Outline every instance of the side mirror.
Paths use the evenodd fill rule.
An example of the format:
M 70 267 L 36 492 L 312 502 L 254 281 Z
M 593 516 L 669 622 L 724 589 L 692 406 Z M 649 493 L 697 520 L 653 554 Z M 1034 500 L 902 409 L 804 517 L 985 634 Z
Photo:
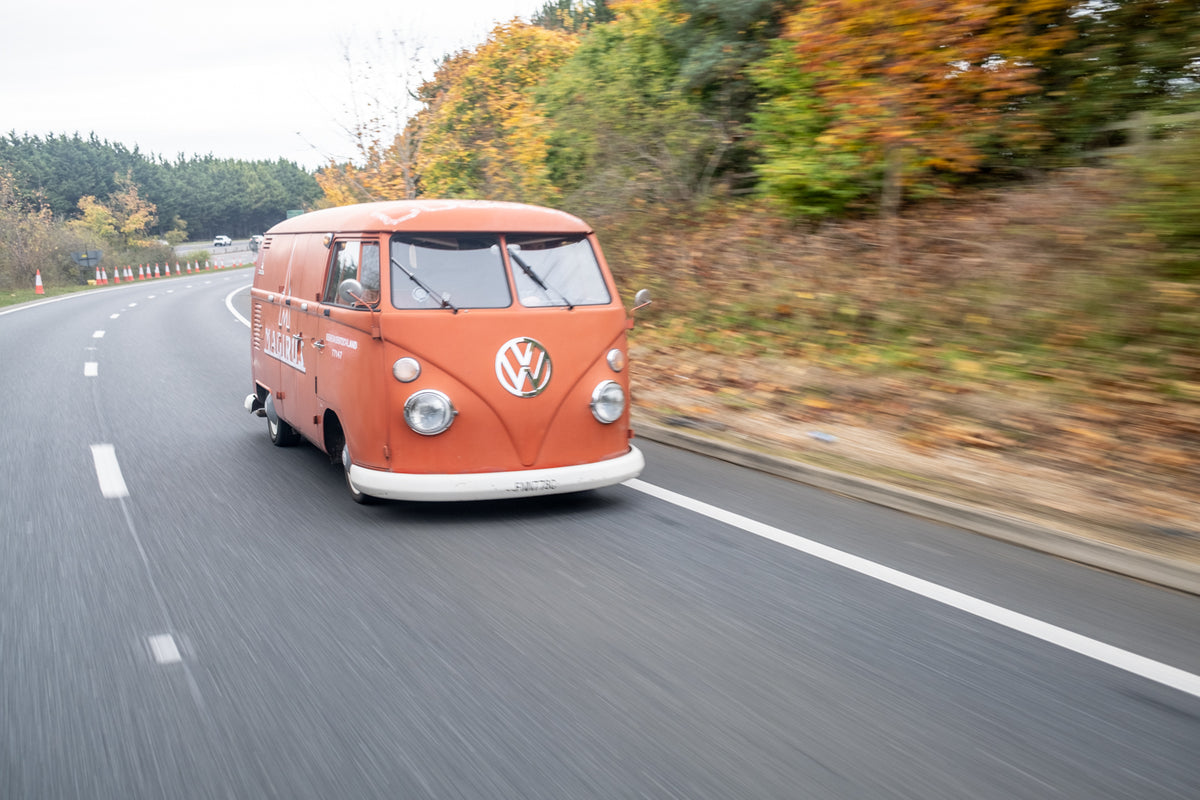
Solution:
M 345 305 L 353 305 L 357 303 L 365 305 L 365 301 L 362 299 L 365 291 L 363 286 L 360 281 L 351 278 L 342 281 L 338 286 L 337 295 L 338 302 Z
M 634 305 L 631 311 L 634 312 L 651 304 L 652 300 L 648 289 L 643 288 L 635 294 Z

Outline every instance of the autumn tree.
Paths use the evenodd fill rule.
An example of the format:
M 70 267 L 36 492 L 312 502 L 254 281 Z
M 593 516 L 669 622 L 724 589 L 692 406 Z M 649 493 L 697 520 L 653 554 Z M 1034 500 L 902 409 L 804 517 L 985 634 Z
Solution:
M 767 155 L 759 169 L 764 190 L 798 211 L 837 212 L 862 199 L 877 186 L 880 206 L 887 216 L 896 215 L 904 187 L 932 189 L 949 176 L 978 170 L 990 154 L 1032 149 L 1041 133 L 1020 99 L 1038 91 L 1036 63 L 1072 35 L 1060 22 L 1076 3 L 1071 0 L 902 0 L 886 4 L 868 0 L 827 0 L 806 5 L 788 19 L 783 42 L 758 69 L 759 82 L 771 96 L 760 107 L 755 124 Z
M 137 186 L 133 182 L 129 174 L 115 178 L 118 189 L 109 195 L 103 202 L 90 195 L 82 197 L 78 202 L 81 218 L 72 222 L 78 229 L 86 230 L 102 241 L 113 244 L 134 245 L 146 239 L 149 231 L 157 222 L 157 211 L 154 205 L 140 197 Z
M 355 158 L 340 162 L 332 158 L 315 176 L 327 204 L 338 205 L 387 199 L 410 199 L 417 195 L 416 154 L 419 141 L 411 122 L 420 104 L 416 89 L 421 83 L 423 48 L 419 38 L 393 30 L 390 35 L 378 34 L 373 40 L 346 45 L 344 54 L 350 85 L 349 99 L 343 127 L 354 146 Z
M 411 199 L 417 196 L 416 145 L 415 129 L 411 124 L 407 130 L 393 135 L 391 141 L 386 143 L 378 139 L 360 142 L 360 162 L 331 163 L 316 172 L 315 178 L 324 194 L 325 204 L 337 206 L 388 199 Z
M 18 286 L 31 286 L 36 271 L 43 266 L 50 251 L 54 223 L 49 206 L 43 201 L 24 196 L 14 176 L 6 171 L 0 169 L 0 288 L 8 289 Z
M 423 86 L 419 94 L 424 105 L 414 123 L 419 136 L 417 163 L 422 195 L 517 200 L 535 203 L 554 203 L 560 193 L 551 179 L 546 160 L 549 134 L 546 120 L 534 102 L 531 90 L 562 65 L 577 45 L 575 36 L 515 21 L 495 27 L 486 42 L 474 50 L 460 52 L 442 61 L 432 79 Z

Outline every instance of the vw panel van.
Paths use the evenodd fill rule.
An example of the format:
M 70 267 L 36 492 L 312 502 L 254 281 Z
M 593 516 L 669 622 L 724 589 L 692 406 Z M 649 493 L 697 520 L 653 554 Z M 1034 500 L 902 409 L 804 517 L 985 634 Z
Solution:
M 267 419 L 269 439 L 280 447 L 306 439 L 343 466 L 350 493 L 359 503 L 374 498 L 435 501 L 486 499 L 573 492 L 614 484 L 639 475 L 644 465 L 642 453 L 630 443 L 626 331 L 631 325 L 593 231 L 580 218 L 552 209 L 502 202 L 417 200 L 372 203 L 321 210 L 293 217 L 269 229 L 260 246 L 251 293 L 251 354 L 253 389 L 245 408 Z

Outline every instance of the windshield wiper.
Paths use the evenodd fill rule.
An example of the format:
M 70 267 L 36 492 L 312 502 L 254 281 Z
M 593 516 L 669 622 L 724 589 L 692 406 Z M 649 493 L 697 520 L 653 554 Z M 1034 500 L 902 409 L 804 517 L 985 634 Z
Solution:
M 521 268 L 525 274 L 529 277 L 548 295 L 552 291 L 559 296 L 566 306 L 568 310 L 573 310 L 574 306 L 568 298 L 561 292 L 556 289 L 551 289 L 521 257 L 518 253 L 519 246 L 510 244 L 508 247 L 508 251 L 511 257 Z
M 417 277 L 414 272 L 403 265 L 393 256 L 391 259 L 391 264 L 398 268 L 416 285 L 424 291 L 428 296 L 436 298 L 442 308 L 450 308 L 456 315 L 459 309 L 451 303 L 448 298 L 443 295 L 436 292 Z

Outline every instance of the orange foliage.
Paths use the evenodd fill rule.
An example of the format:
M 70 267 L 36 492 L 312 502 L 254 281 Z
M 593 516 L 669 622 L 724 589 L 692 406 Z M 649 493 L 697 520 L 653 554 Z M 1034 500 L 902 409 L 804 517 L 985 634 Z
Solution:
M 786 36 L 794 42 L 799 57 L 816 80 L 815 91 L 833 121 L 825 135 L 832 140 L 868 142 L 886 149 L 902 147 L 918 166 L 951 171 L 971 171 L 981 160 L 982 132 L 1002 131 L 1009 138 L 1036 135 L 1032 119 L 1024 117 L 1013 100 L 1036 91 L 1034 62 L 1046 52 L 1061 45 L 1068 27 L 1056 24 L 1076 2 L 1072 0 L 1025 0 L 1017 3 L 981 0 L 829 0 L 809 4 L 788 19 Z
M 546 165 L 548 126 L 530 94 L 547 73 L 566 61 L 578 42 L 575 36 L 514 21 L 495 28 L 485 43 L 473 51 L 461 53 L 445 61 L 421 93 L 425 106 L 418 115 L 420 142 L 416 155 L 423 195 L 469 197 L 553 203 L 558 194 Z

